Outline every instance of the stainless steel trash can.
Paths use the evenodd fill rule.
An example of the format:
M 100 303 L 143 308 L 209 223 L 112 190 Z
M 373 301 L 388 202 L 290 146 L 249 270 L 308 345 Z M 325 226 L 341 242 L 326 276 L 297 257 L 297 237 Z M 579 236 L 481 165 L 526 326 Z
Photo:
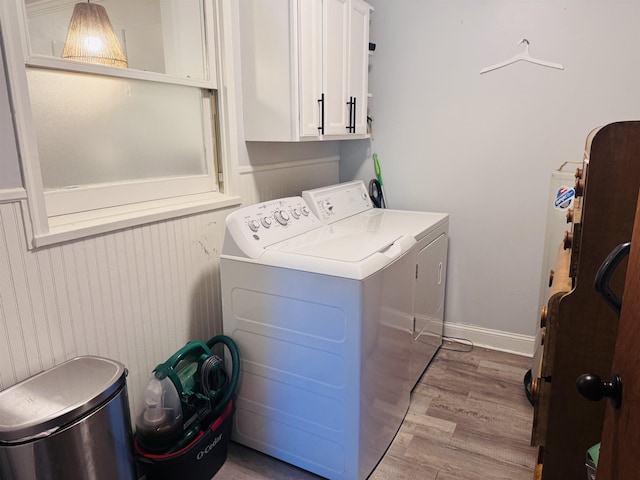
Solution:
M 0 392 L 0 480 L 132 480 L 136 479 L 135 462 L 132 451 L 132 433 L 126 385 L 126 368 L 118 362 L 100 357 L 84 356 L 75 358 L 27 379 Z

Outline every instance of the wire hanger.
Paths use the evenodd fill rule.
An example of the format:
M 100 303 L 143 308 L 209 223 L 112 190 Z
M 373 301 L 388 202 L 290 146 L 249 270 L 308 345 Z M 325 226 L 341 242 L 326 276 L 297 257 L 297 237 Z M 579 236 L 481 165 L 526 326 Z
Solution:
M 564 69 L 563 65 L 534 58 L 529 53 L 529 47 L 530 43 L 527 39 L 523 39 L 518 42 L 518 46 L 525 44 L 525 51 L 514 56 L 510 59 L 485 68 L 480 71 L 480 74 L 486 73 L 512 64 L 522 60 L 539 65 L 562 70 Z

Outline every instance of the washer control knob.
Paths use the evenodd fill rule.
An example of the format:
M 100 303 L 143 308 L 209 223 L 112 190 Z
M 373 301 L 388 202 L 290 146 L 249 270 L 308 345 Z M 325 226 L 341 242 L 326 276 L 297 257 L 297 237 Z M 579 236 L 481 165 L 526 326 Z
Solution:
M 251 231 L 256 232 L 257 232 L 260 226 L 260 223 L 256 220 L 252 220 L 248 222 L 248 225 Z
M 299 218 L 301 214 L 300 210 L 296 208 L 295 207 L 292 211 L 291 209 L 291 214 L 295 219 L 299 219 Z
M 274 216 L 278 223 L 279 223 L 284 226 L 287 225 L 287 224 L 290 219 L 289 215 L 283 210 L 277 210 L 279 211 L 275 212 Z
M 305 206 L 304 205 L 301 209 L 301 213 L 305 216 L 308 216 L 310 212 L 308 208 Z
M 261 223 L 265 228 L 269 228 L 271 226 L 272 222 L 271 218 L 269 217 L 264 217 L 261 219 Z

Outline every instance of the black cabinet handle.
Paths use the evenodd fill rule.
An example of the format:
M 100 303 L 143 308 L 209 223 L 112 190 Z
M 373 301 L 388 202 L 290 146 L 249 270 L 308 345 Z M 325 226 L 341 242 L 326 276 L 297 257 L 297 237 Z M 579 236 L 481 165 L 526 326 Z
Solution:
M 350 133 L 351 131 L 351 122 L 352 102 L 352 97 L 349 97 L 349 99 L 346 103 L 349 109 L 349 114 L 348 123 L 346 127 L 347 133 Z
M 320 99 L 318 99 L 318 103 L 320 104 L 320 126 L 318 127 L 319 133 L 319 134 L 324 135 L 325 110 L 324 93 L 322 93 Z
M 605 397 L 609 398 L 614 408 L 619 408 L 622 400 L 622 382 L 621 377 L 617 374 L 613 375 L 610 382 L 603 381 L 599 376 L 591 374 L 583 374 L 578 377 L 576 381 L 576 389 L 581 396 L 587 400 L 592 401 L 598 401 Z
M 350 96 L 348 102 L 345 104 L 349 106 L 349 115 L 348 124 L 346 127 L 348 133 L 354 133 L 355 131 L 355 117 L 354 113 L 355 105 L 355 97 Z
M 352 127 L 352 133 L 356 133 L 356 120 L 357 98 L 353 96 L 352 105 L 353 114 L 352 117 L 352 123 L 351 121 Z
M 595 289 L 619 315 L 621 310 L 622 302 L 620 298 L 612 291 L 609 285 L 610 278 L 620 262 L 629 254 L 631 243 L 627 242 L 619 245 L 613 249 L 604 261 L 598 270 L 595 277 Z

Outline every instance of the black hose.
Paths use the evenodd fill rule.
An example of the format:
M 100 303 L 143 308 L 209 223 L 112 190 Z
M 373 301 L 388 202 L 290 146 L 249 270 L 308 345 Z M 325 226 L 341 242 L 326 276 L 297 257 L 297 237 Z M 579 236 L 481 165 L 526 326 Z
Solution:
M 223 397 L 212 410 L 214 416 L 218 416 L 224 410 L 234 394 L 238 384 L 240 368 L 240 358 L 238 349 L 236 344 L 230 337 L 223 335 L 218 335 L 213 337 L 207 342 L 207 346 L 211 349 L 216 345 L 220 343 L 224 344 L 228 349 L 231 356 L 232 372 L 229 385 L 228 386 Z
M 206 393 L 207 392 L 212 401 L 217 395 L 228 387 L 228 377 L 224 369 L 224 361 L 217 355 L 213 354 L 204 360 L 200 368 L 200 376 L 201 390 Z M 213 395 L 211 392 L 212 390 L 216 392 Z

